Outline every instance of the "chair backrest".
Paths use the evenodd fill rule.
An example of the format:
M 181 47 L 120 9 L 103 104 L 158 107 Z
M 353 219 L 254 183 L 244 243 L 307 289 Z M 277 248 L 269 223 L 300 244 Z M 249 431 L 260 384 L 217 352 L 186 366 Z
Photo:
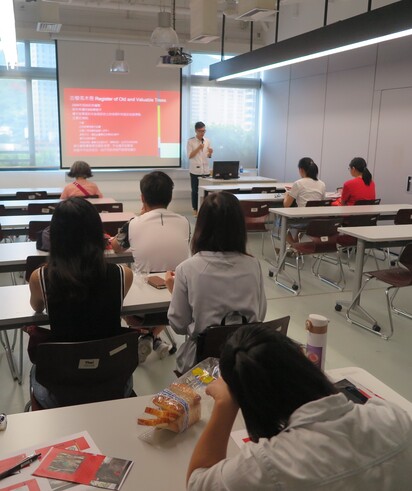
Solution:
M 381 201 L 381 200 L 379 197 L 378 199 L 364 200 L 359 200 L 354 203 L 354 205 L 379 205 Z
M 405 246 L 399 258 L 399 263 L 401 264 L 412 272 L 412 243 L 410 243 Z
M 226 341 L 242 324 L 237 324 L 235 325 L 229 325 L 208 327 L 207 329 L 198 335 L 196 349 L 196 359 L 197 363 L 209 357 L 219 358 L 223 347 Z M 285 317 L 261 323 L 255 323 L 269 326 L 283 334 L 286 336 L 290 319 L 290 315 Z
M 29 282 L 31 274 L 32 274 L 34 270 L 35 270 L 47 262 L 47 256 L 38 255 L 34 256 L 29 256 L 26 258 L 25 275 L 25 282 Z
M 339 219 L 319 219 L 310 221 L 306 230 L 305 235 L 316 238 L 320 238 L 322 242 L 326 242 L 330 238 L 338 235 L 337 228 L 341 226 L 342 221 Z
M 37 345 L 36 360 L 36 379 L 54 395 L 61 406 L 74 405 L 123 398 L 126 383 L 138 365 L 138 333 L 134 331 L 107 338 L 83 342 L 69 342 L 45 343 Z
M 376 225 L 379 218 L 379 214 L 374 214 L 376 215 L 351 215 L 344 218 L 342 226 L 347 227 L 370 226 Z
M 334 200 L 332 199 L 325 199 L 323 200 L 311 200 L 307 201 L 306 206 L 307 207 L 314 207 L 331 206 Z
M 50 222 L 46 221 L 36 221 L 34 220 L 29 222 L 28 233 L 28 237 L 30 241 L 36 241 L 37 239 L 37 233 L 45 228 L 50 225 Z
M 412 209 L 399 209 L 395 217 L 394 222 L 396 225 L 407 224 L 412 224 Z
M 103 225 L 104 232 L 112 237 L 116 236 L 120 228 L 124 225 L 125 221 L 114 221 L 112 222 L 104 222 Z
M 30 200 L 47 199 L 48 195 L 47 196 L 47 191 L 20 191 L 15 193 L 17 194 L 15 195 L 17 200 Z
M 233 194 L 240 194 L 240 188 L 224 188 L 226 189 L 222 189 L 222 191 L 227 192 Z
M 240 203 L 244 216 L 245 216 L 246 228 L 249 231 L 266 231 L 265 222 L 266 224 L 269 214 L 269 210 L 271 203 L 264 201 L 245 201 L 241 200 Z
M 103 203 L 101 204 L 94 204 L 94 206 L 99 213 L 105 212 L 109 213 L 116 212 L 123 212 L 123 203 Z
M 55 202 L 57 203 L 51 203 L 47 204 L 41 203 L 29 203 L 27 209 L 27 213 L 30 215 L 52 214 L 53 214 L 56 207 L 59 203 L 60 202 Z
M 276 193 L 277 191 L 275 186 L 270 186 L 272 187 L 267 186 L 269 187 L 252 187 L 250 192 L 253 194 L 256 193 Z

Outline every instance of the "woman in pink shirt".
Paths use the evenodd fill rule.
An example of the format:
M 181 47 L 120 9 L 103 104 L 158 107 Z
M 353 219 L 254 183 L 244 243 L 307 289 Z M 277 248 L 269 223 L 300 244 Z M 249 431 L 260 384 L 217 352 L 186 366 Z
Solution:
M 370 172 L 367 168 L 366 161 L 360 157 L 356 157 L 349 163 L 349 170 L 353 178 L 345 182 L 343 186 L 341 198 L 342 204 L 350 206 L 355 204 L 355 202 L 362 200 L 373 200 L 376 198 L 375 185 Z
M 72 197 L 97 197 L 101 198 L 102 194 L 97 185 L 92 182 L 87 181 L 87 178 L 93 177 L 89 164 L 83 161 L 77 161 L 72 164 L 68 176 L 76 179 L 73 183 L 66 185 L 60 197 L 62 199 L 66 199 Z

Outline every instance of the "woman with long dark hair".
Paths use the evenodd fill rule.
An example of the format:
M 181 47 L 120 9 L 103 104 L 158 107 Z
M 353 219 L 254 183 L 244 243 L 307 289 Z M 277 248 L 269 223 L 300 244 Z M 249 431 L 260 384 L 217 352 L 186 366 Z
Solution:
M 284 202 L 284 207 L 290 207 L 296 199 L 297 207 L 302 207 L 306 206 L 307 201 L 316 200 L 321 200 L 325 198 L 326 188 L 324 182 L 318 179 L 318 167 L 311 158 L 307 157 L 299 159 L 298 170 L 301 178 L 293 183 L 292 187 L 289 191 L 285 193 Z
M 129 268 L 121 265 L 106 263 L 104 255 L 105 243 L 101 219 L 95 208 L 87 201 L 81 198 L 70 198 L 58 204 L 52 218 L 50 228 L 50 254 L 47 264 L 34 271 L 30 277 L 31 305 L 36 312 L 41 312 L 46 308 L 49 316 L 50 328 L 50 341 L 67 342 L 84 341 L 109 337 L 121 333 L 120 315 L 123 299 L 133 282 L 133 273 Z M 42 395 L 35 393 L 39 386 L 35 380 L 35 366 L 32 372 L 32 380 L 36 398 L 43 407 Z
M 244 216 L 239 202 L 233 194 L 225 192 L 209 194 L 200 208 L 191 246 L 193 256 L 182 263 L 176 269 L 176 273 L 168 272 L 166 276 L 166 283 L 172 294 L 168 317 L 171 326 L 176 333 L 187 335 L 187 339 L 177 352 L 177 370 L 182 374 L 196 364 L 196 337 L 209 326 L 219 324 L 226 315 L 238 311 L 250 322 L 263 321 L 266 313 L 266 300 L 263 282 L 263 277 L 259 261 L 246 252 L 247 233 Z
M 349 163 L 349 170 L 352 178 L 344 183 L 341 196 L 341 201 L 343 205 L 354 205 L 356 201 L 367 200 L 374 200 L 376 197 L 375 185 L 370 172 L 367 167 L 366 161 L 360 157 L 356 157 Z
M 355 404 L 340 393 L 328 379 L 303 353 L 299 345 L 268 326 L 255 325 L 241 327 L 229 338 L 223 349 L 220 360 L 221 377 L 207 387 L 206 393 L 214 398 L 214 407 L 207 425 L 194 450 L 187 474 L 188 490 L 205 491 L 266 491 L 281 490 L 376 491 L 409 490 L 412 477 L 412 425 L 409 415 L 397 406 L 378 397 L 371 398 L 365 405 Z M 251 442 L 244 445 L 233 458 L 226 458 L 227 445 L 239 407 L 242 413 Z

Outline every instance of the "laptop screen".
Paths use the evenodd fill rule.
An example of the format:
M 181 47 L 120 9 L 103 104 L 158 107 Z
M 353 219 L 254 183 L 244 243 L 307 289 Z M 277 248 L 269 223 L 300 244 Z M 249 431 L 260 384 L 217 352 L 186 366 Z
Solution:
M 216 179 L 235 179 L 239 177 L 239 161 L 214 161 L 213 166 L 213 172 L 212 176 Z

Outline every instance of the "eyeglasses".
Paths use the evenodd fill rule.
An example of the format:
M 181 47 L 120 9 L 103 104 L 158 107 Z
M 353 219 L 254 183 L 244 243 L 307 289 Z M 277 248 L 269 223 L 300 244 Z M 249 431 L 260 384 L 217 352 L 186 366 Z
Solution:
M 206 131 L 206 129 L 198 129 L 197 132 L 205 133 Z

